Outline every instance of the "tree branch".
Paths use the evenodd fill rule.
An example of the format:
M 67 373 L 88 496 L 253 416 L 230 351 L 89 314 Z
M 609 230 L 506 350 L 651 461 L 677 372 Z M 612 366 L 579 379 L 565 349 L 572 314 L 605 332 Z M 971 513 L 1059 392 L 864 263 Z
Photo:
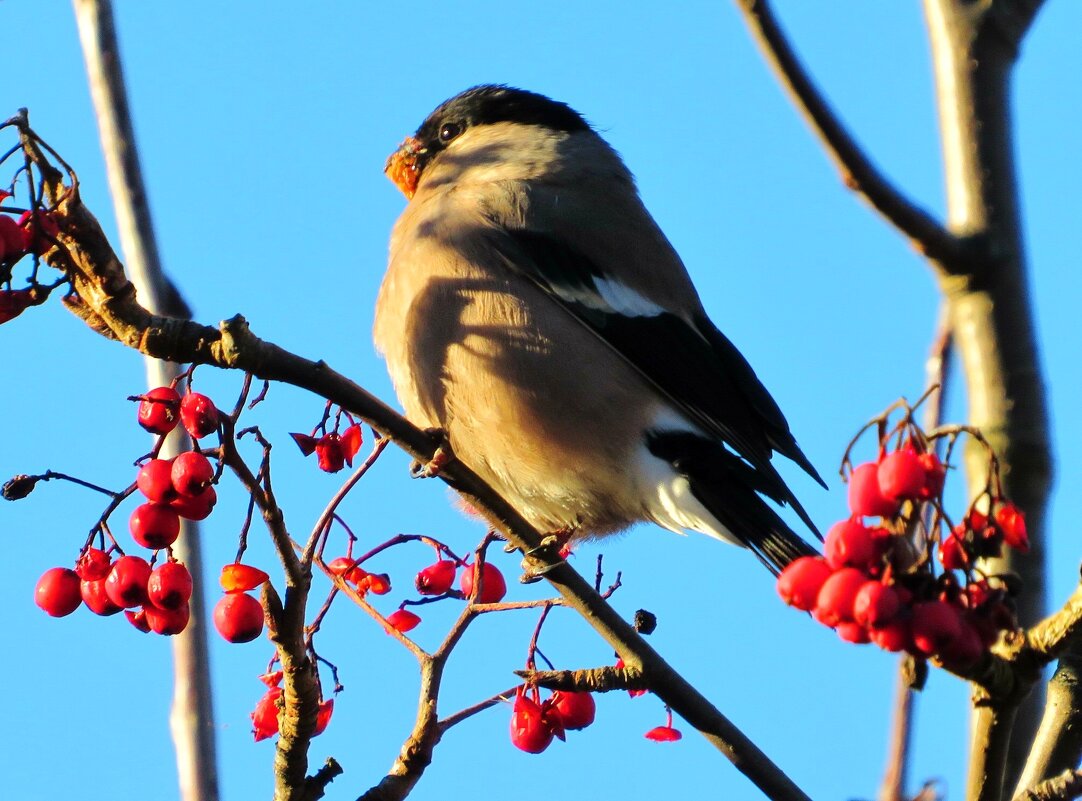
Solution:
M 862 150 L 815 85 L 787 40 L 767 0 L 737 0 L 737 4 L 754 38 L 784 89 L 820 141 L 840 174 L 845 185 L 859 194 L 888 222 L 908 238 L 917 250 L 939 264 L 949 273 L 960 270 L 965 258 L 962 243 L 927 212 L 906 198 L 878 169 Z
M 1016 796 L 1014 801 L 1068 801 L 1082 796 L 1082 770 L 1076 770 L 1068 769 L 1059 775 L 1047 780 Z
M 1082 762 L 1082 643 L 1075 641 L 1070 651 L 1061 658 L 1057 669 L 1047 685 L 1045 711 L 1015 793 L 1019 795 L 1065 770 L 1072 770 Z

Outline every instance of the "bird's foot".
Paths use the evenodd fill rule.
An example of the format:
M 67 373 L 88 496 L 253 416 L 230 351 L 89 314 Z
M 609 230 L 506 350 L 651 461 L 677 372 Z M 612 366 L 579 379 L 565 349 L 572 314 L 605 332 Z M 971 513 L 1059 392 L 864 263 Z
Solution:
M 431 458 L 427 463 L 423 463 L 418 460 L 413 461 L 410 466 L 410 473 L 412 478 L 431 478 L 439 476 L 444 467 L 455 458 L 449 442 L 446 437 L 446 432 L 441 428 L 429 428 L 424 431 L 435 440 L 440 442 Z
M 575 530 L 572 526 L 545 535 L 537 546 L 525 551 L 521 566 L 524 572 L 519 578 L 519 582 L 523 584 L 535 583 L 543 579 L 546 574 L 563 563 L 568 553 L 567 546 Z

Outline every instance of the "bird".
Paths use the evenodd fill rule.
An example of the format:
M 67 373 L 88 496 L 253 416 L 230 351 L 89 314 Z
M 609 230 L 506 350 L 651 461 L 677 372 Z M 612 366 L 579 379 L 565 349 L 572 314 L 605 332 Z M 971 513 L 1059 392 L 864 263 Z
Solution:
M 387 160 L 385 172 L 409 200 L 391 232 L 387 269 L 377 296 L 373 334 L 407 418 L 421 427 L 440 430 L 451 450 L 541 532 L 558 533 L 574 541 L 604 537 L 646 520 L 681 534 L 693 530 L 748 548 L 775 575 L 796 558 L 817 553 L 773 508 L 789 506 L 817 538 L 817 528 L 772 463 L 777 452 L 827 487 L 798 445 L 778 405 L 733 343 L 711 322 L 681 260 L 642 202 L 633 177 L 621 158 L 577 110 L 545 95 L 504 85 L 473 86 L 440 104 Z

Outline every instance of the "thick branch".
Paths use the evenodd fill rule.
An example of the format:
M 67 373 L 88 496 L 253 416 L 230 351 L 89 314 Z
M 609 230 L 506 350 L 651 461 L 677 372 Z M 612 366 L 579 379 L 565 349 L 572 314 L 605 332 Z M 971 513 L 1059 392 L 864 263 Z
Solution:
M 767 0 L 736 0 L 752 34 L 783 87 L 824 147 L 846 186 L 860 194 L 882 217 L 907 237 L 918 250 L 950 272 L 960 269 L 964 256 L 961 242 L 929 214 L 905 197 L 878 169 L 861 149 L 810 78 L 780 27 Z
M 1014 552 L 983 567 L 993 573 L 1014 572 L 1021 577 L 1025 591 L 1019 598 L 1019 618 L 1028 626 L 1044 612 L 1044 521 L 1052 470 L 1051 447 L 1041 365 L 1030 298 L 1020 215 L 1012 133 L 1010 81 L 1021 38 L 1032 16 L 1019 3 L 1003 0 L 976 4 L 954 0 L 924 0 L 933 57 L 943 147 L 950 231 L 973 244 L 973 259 L 964 272 L 941 277 L 941 290 L 949 303 L 953 332 L 966 377 L 970 424 L 980 428 L 997 453 L 1007 495 L 1026 512 L 1032 550 L 1026 557 Z M 974 740 L 968 798 L 972 801 L 1000 801 L 1002 788 L 979 777 L 1000 773 L 1003 766 L 983 759 L 988 754 L 1007 756 L 1006 779 L 1012 783 L 1021 769 L 1038 717 L 1038 697 L 1026 702 L 1016 720 L 1001 702 L 980 708 L 974 728 L 978 736 L 1008 742 L 1016 728 L 1013 747 Z M 985 484 L 985 465 L 975 452 L 966 454 L 971 495 Z M 1003 16 L 1017 10 L 1024 25 L 1005 26 Z
M 1082 762 L 1082 643 L 1076 642 L 1070 652 L 1061 658 L 1057 669 L 1047 685 L 1045 711 L 1015 793 L 1019 795 L 1065 770 L 1072 770 Z

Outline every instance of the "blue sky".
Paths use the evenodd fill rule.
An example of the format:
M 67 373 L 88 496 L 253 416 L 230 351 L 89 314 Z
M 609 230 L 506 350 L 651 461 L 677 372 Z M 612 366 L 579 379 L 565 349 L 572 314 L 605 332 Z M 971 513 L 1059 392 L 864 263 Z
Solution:
M 190 3 L 170 7 L 127 0 L 116 7 L 131 100 L 164 262 L 203 323 L 243 312 L 257 334 L 311 358 L 323 358 L 389 401 L 394 395 L 370 341 L 373 302 L 384 264 L 388 231 L 405 202 L 381 172 L 385 157 L 443 99 L 476 82 L 503 82 L 547 93 L 581 110 L 626 158 L 648 206 L 682 255 L 715 321 L 742 349 L 784 409 L 802 446 L 833 487 L 829 494 L 790 470 L 793 487 L 823 529 L 845 512 L 835 466 L 851 433 L 898 395 L 918 396 L 938 302 L 930 273 L 907 245 L 846 190 L 766 69 L 730 3 L 689 2 L 660 12 L 650 3 L 309 3 Z M 607 565 L 625 576 L 614 602 L 621 611 L 652 610 L 661 622 L 651 642 L 814 797 L 871 797 L 880 779 L 896 660 L 846 643 L 778 602 L 769 578 L 750 555 L 709 540 L 643 527 L 601 545 Z M 47 619 L 31 602 L 33 584 L 45 568 L 70 563 L 103 504 L 87 492 L 54 484 L 0 510 L 4 548 L 0 601 L 9 657 L 0 661 L 7 724 L 0 738 L 0 787 L 12 798 L 175 799 L 175 773 L 167 723 L 171 667 L 168 643 L 82 611 L 62 620 Z M 1069 424 L 1082 388 L 1077 327 L 1079 225 L 1077 137 L 1082 113 L 1063 89 L 1075 73 L 1082 6 L 1060 1 L 1043 10 L 1021 56 L 1014 93 L 1025 230 L 1057 444 L 1050 552 L 1051 598 L 1064 598 L 1076 579 L 1081 458 Z M 641 734 L 664 719 L 658 700 L 601 697 L 597 724 L 540 756 L 523 755 L 508 744 L 506 709 L 492 710 L 451 731 L 413 797 L 553 797 L 755 797 L 754 788 L 699 737 L 657 746 Z M 54 468 L 119 488 L 131 479 L 131 462 L 149 446 L 125 397 L 142 389 L 140 357 L 98 338 L 53 302 L 0 329 L 6 374 L 0 476 Z M 779 4 L 779 14 L 819 83 L 885 173 L 935 214 L 944 208 L 927 42 L 917 4 L 847 2 Z M 113 221 L 70 5 L 60 0 L 0 2 L 0 23 L 8 33 L 7 79 L 0 88 L 0 114 L 28 106 L 34 127 L 79 171 L 86 202 L 111 232 Z M 314 764 L 333 754 L 346 768 L 327 798 L 354 798 L 384 774 L 409 727 L 416 691 L 412 658 L 353 609 L 333 609 L 319 650 L 341 667 L 344 685 L 331 727 L 310 750 Z M 212 652 L 223 799 L 268 798 L 273 746 L 251 741 L 248 722 L 270 646 L 214 643 Z M 404 457 L 390 454 L 347 504 L 348 520 L 369 545 L 400 532 L 432 534 L 465 552 L 484 532 L 452 509 L 442 484 L 410 482 Z M 291 530 L 305 532 L 337 484 L 294 453 L 284 434 L 314 425 L 322 403 L 288 388 L 277 388 L 253 418 L 277 444 L 275 470 Z M 449 672 L 445 696 L 448 713 L 508 686 L 524 658 L 534 613 L 491 615 L 472 628 Z M 963 776 L 966 686 L 947 675 L 934 675 L 920 703 L 912 783 L 939 777 L 957 799 Z M 569 612 L 551 618 L 542 648 L 562 668 L 608 664 L 612 652 Z M 205 531 L 207 559 L 214 569 L 232 558 L 245 505 L 238 487 L 225 485 Z M 384 563 L 399 584 L 382 608 L 392 610 L 429 553 L 402 548 Z M 201 371 L 202 387 L 227 406 L 239 385 L 238 377 Z M 417 638 L 432 646 L 455 609 L 428 614 Z M 271 567 L 270 549 L 261 539 L 252 545 L 253 562 Z M 542 597 L 544 585 L 512 590 L 515 598 Z M 589 573 L 597 547 L 576 558 Z M 517 561 L 499 556 L 510 575 Z

